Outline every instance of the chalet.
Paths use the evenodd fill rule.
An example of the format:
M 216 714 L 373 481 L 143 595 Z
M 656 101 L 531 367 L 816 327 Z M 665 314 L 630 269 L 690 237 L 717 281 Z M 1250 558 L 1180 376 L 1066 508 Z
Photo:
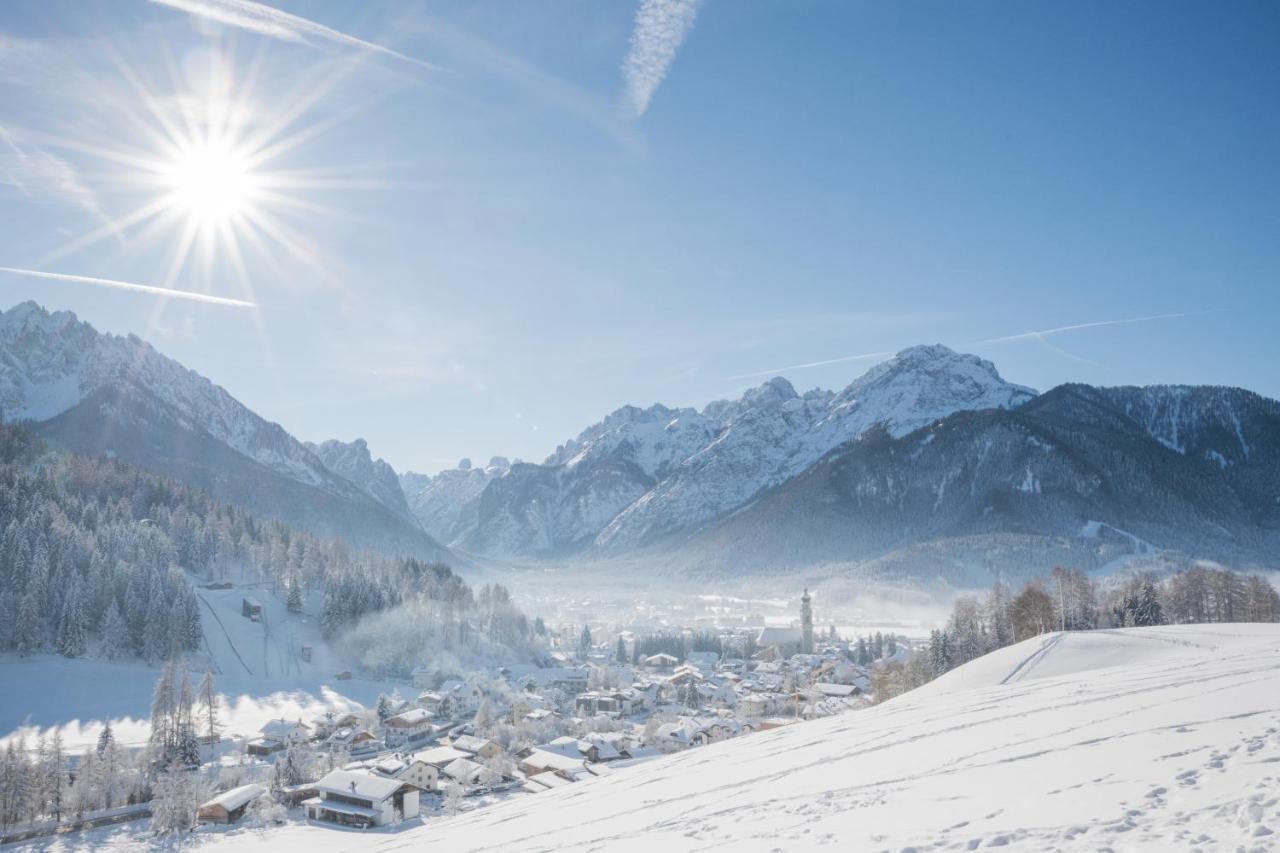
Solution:
M 315 737 L 320 738 L 328 738 L 336 731 L 343 728 L 351 728 L 358 725 L 359 721 L 357 716 L 350 713 L 338 714 L 334 712 L 330 712 L 312 719 L 311 727 Z
M 487 781 L 492 774 L 484 765 L 480 764 L 469 758 L 458 758 L 446 765 L 441 772 L 450 779 L 468 787 L 477 786 Z
M 416 704 L 433 716 L 438 717 L 446 716 L 444 712 L 445 703 L 442 695 L 437 692 L 428 690 L 419 694 L 416 700 Z
M 580 755 L 571 755 L 541 747 L 535 747 L 524 752 L 517 762 L 518 769 L 527 776 L 531 777 L 543 773 L 555 773 L 570 781 L 576 780 L 585 769 L 585 759 Z
M 575 695 L 586 690 L 589 678 L 588 668 L 579 667 L 550 667 L 533 669 L 520 677 L 517 682 L 526 690 L 555 688 Z
M 261 620 L 262 612 L 262 605 L 258 600 L 252 597 L 244 597 L 242 600 L 242 616 L 256 622 Z
M 385 826 L 401 818 L 416 817 L 419 813 L 419 789 L 410 783 L 360 771 L 334 770 L 313 785 L 319 795 L 302 802 L 308 819 L 366 828 L 372 826 Z
M 260 736 L 249 741 L 246 748 L 247 752 L 252 755 L 270 755 L 309 740 L 312 734 L 311 728 L 300 720 L 292 721 L 280 719 L 270 721 L 261 727 L 259 731 Z
M 247 808 L 252 802 L 266 793 L 266 789 L 258 784 L 246 784 L 223 793 L 198 806 L 197 817 L 200 822 L 210 822 L 227 824 L 236 822 L 243 816 Z
M 394 749 L 408 745 L 422 744 L 430 739 L 432 732 L 432 715 L 420 708 L 414 708 L 387 718 L 384 722 L 384 741 L 388 747 Z
M 414 785 L 424 791 L 434 792 L 439 790 L 439 781 L 440 771 L 439 767 L 422 760 L 416 755 L 411 755 L 406 760 L 406 766 L 397 774 L 396 778 Z
M 654 734 L 651 744 L 663 752 L 674 752 L 686 749 L 694 744 L 694 735 L 684 723 L 666 723 L 658 727 Z
M 595 716 L 601 714 L 613 716 L 620 716 L 623 712 L 623 703 L 620 696 L 611 692 L 597 691 L 590 691 L 578 695 L 575 699 L 575 712 L 582 716 Z
M 367 730 L 354 727 L 344 727 L 335 731 L 325 742 L 325 746 L 331 751 L 335 749 L 346 749 L 354 756 L 374 752 L 378 749 L 379 744 L 375 735 Z
M 437 777 L 442 769 L 454 760 L 461 758 L 469 758 L 471 754 L 450 746 L 438 746 L 414 753 L 410 758 L 410 764 L 417 762 L 433 768 L 437 771 Z
M 300 720 L 291 721 L 283 719 L 272 720 L 262 726 L 259 730 L 260 735 L 265 738 L 279 741 L 289 746 L 297 745 L 310 739 L 312 735 L 311 728 Z
M 450 716 L 468 716 L 475 713 L 478 708 L 483 697 L 483 693 L 475 683 L 452 679 L 443 683 L 437 691 L 442 697 L 441 708 L 441 713 Z
M 679 661 L 672 655 L 664 653 L 659 653 L 644 658 L 644 666 L 649 669 L 655 671 L 665 671 L 669 672 L 673 670 Z
M 450 739 L 450 746 L 468 754 L 477 760 L 485 761 L 501 754 L 502 749 L 499 744 L 491 740 L 471 735 L 461 735 Z

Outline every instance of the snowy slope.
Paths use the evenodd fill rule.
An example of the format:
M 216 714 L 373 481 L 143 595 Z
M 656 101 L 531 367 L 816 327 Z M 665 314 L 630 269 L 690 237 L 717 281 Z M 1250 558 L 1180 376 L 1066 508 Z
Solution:
M 1211 625 L 1055 635 L 1037 638 L 971 663 L 926 688 L 869 710 L 747 736 L 616 772 L 606 777 L 381 835 L 363 836 L 306 825 L 228 835 L 220 843 L 238 850 L 381 851 L 413 849 L 550 851 L 555 850 L 961 850 L 1002 846 L 1022 850 L 1268 850 L 1280 825 L 1280 625 Z
M 368 679 L 337 680 L 333 676 L 351 666 L 332 651 L 319 632 L 320 595 L 312 595 L 302 614 L 289 614 L 284 603 L 265 586 L 238 586 L 225 590 L 196 589 L 200 601 L 204 641 L 188 662 L 196 680 L 206 668 L 214 673 L 216 687 L 226 703 L 220 714 L 226 732 L 250 735 L 269 719 L 282 717 L 310 719 L 328 710 L 357 710 L 374 702 L 379 692 L 389 692 L 401 685 Z M 24 728 L 33 742 L 38 731 L 59 726 L 67 743 L 76 750 L 95 742 L 103 721 L 110 720 L 119 737 L 129 743 L 145 742 L 150 698 L 159 669 L 137 662 L 108 662 L 52 656 L 21 657 L 0 655 L 0 683 L 24 685 L 22 690 L 0 700 L 0 742 Z M 241 616 L 241 602 L 246 595 L 255 598 L 263 607 L 263 618 L 256 622 Z M 312 647 L 311 661 L 300 658 L 303 644 Z

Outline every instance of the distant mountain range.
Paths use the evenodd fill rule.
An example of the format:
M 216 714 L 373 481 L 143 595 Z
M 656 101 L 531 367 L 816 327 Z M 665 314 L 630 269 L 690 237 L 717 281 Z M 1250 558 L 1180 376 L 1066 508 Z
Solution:
M 1241 389 L 1213 387 L 1098 388 L 1067 384 L 1044 394 L 1004 381 L 991 362 L 937 345 L 913 347 L 874 367 L 843 390 L 797 393 L 785 379 L 772 379 L 735 400 L 713 402 L 701 410 L 623 407 L 560 447 L 541 464 L 511 463 L 498 457 L 488 466 L 400 477 L 411 508 L 427 530 L 454 548 L 494 557 L 540 556 L 599 561 L 634 559 L 681 573 L 729 574 L 784 569 L 866 569 L 877 575 L 938 577 L 957 584 L 989 583 L 993 574 L 1028 575 L 1061 563 L 1099 570 L 1123 564 L 1126 557 L 1171 552 L 1247 566 L 1280 566 L 1280 403 Z
M 199 487 L 218 498 L 322 534 L 340 536 L 354 545 L 442 560 L 451 557 L 409 513 L 394 473 L 386 463 L 372 461 L 363 442 L 306 446 L 277 425 L 258 416 L 217 385 L 164 356 L 138 338 L 102 334 L 70 312 L 49 312 L 29 301 L 0 314 L 0 411 L 7 420 L 33 420 L 38 432 L 75 451 L 112 455 Z
M 26 303 L 0 315 L 0 409 L 8 419 L 33 419 L 42 433 L 76 450 L 113 454 L 196 485 L 250 509 L 364 546 L 445 558 L 461 552 L 491 559 L 639 560 L 658 569 L 719 575 L 772 570 L 850 570 L 982 584 L 995 572 L 1032 573 L 1060 562 L 1099 570 L 1128 556 L 1170 552 L 1246 566 L 1280 566 L 1280 403 L 1241 389 L 1212 387 L 1097 388 L 1070 384 L 1042 393 L 1004 381 L 991 362 L 938 345 L 914 347 L 873 368 L 841 391 L 799 392 L 777 377 L 732 400 L 712 402 L 700 410 L 624 406 L 562 445 L 540 465 L 495 456 L 486 467 L 463 463 L 432 476 L 396 472 L 361 441 L 305 444 L 250 411 L 226 392 L 136 339 L 101 334 L 71 315 Z

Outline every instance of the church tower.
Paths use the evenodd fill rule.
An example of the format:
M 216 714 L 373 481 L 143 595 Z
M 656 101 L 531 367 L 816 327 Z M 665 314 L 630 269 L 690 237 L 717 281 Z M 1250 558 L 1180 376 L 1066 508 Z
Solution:
M 811 603 L 811 598 L 806 587 L 801 600 L 801 619 L 802 635 L 801 652 L 805 654 L 812 654 L 814 650 L 813 617 Z

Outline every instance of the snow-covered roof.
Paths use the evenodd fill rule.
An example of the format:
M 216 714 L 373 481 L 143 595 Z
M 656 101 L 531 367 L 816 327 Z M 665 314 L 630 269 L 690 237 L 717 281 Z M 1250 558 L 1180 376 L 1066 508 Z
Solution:
M 277 737 L 288 736 L 298 728 L 306 729 L 310 728 L 299 720 L 292 721 L 281 719 L 269 721 L 260 728 L 259 732 L 265 736 L 270 737 Z
M 476 753 L 491 744 L 490 740 L 472 735 L 464 735 L 466 734 L 452 738 L 451 746 L 469 753 Z
M 580 756 L 572 756 L 556 751 L 551 751 L 543 748 L 535 747 L 525 758 L 521 759 L 521 763 L 534 767 L 551 770 L 575 771 L 582 768 L 584 762 Z
M 216 796 L 202 804 L 199 808 L 203 810 L 218 806 L 220 806 L 229 812 L 240 808 L 267 792 L 265 788 L 257 784 L 250 783 L 231 789 Z
M 460 781 L 471 781 L 485 767 L 467 758 L 457 758 L 442 768 L 443 773 L 453 779 Z
M 312 786 L 321 793 L 331 793 L 362 798 L 377 802 L 389 797 L 405 783 L 397 779 L 390 779 L 361 771 L 333 770 Z
M 434 766 L 441 767 L 459 758 L 466 758 L 470 757 L 469 753 L 464 752 L 451 746 L 438 746 L 433 748 L 415 752 L 411 757 L 411 761 L 419 761 Z
M 384 721 L 384 725 L 390 727 L 395 728 L 416 726 L 430 723 L 432 718 L 430 713 L 421 708 L 414 708 L 388 718 Z

